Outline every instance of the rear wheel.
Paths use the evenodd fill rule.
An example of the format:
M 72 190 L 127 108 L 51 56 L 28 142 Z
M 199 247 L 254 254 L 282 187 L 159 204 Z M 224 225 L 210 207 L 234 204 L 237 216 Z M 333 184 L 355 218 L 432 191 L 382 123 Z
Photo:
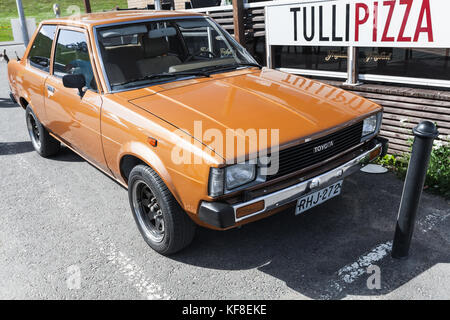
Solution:
M 48 157 L 53 155 L 59 152 L 61 146 L 60 142 L 51 136 L 45 128 L 40 122 L 29 105 L 26 110 L 26 120 L 28 132 L 30 136 L 31 141 L 34 148 L 42 157 Z
M 140 232 L 147 244 L 160 254 L 167 255 L 172 254 L 183 249 L 192 242 L 195 232 L 195 225 L 180 206 L 157 173 L 149 167 L 145 165 L 138 165 L 130 172 L 128 188 L 130 204 L 132 212 Z

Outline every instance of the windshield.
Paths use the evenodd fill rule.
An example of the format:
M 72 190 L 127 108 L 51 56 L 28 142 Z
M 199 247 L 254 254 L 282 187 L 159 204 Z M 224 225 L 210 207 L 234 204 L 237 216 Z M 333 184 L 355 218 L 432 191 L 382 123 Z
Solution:
M 203 77 L 215 72 L 221 72 L 256 65 L 256 63 L 244 48 L 231 38 L 231 36 L 210 19 L 202 17 L 191 18 L 141 22 L 97 28 L 97 38 L 103 64 L 110 87 L 113 91 L 130 89 L 160 82 L 174 81 L 191 77 Z

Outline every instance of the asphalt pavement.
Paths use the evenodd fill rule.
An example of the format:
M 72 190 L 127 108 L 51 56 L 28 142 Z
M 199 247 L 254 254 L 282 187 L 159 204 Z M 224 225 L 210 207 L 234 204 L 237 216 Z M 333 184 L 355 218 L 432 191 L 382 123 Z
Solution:
M 233 230 L 221 232 L 199 228 L 192 245 L 182 252 L 171 257 L 164 257 L 151 250 L 141 238 L 130 211 L 126 190 L 66 148 L 54 158 L 44 159 L 34 152 L 26 130 L 24 109 L 9 102 L 6 65 L 3 61 L 0 65 L 0 299 L 450 299 L 450 203 L 442 198 L 424 192 L 409 259 L 399 261 L 389 257 L 403 182 L 390 173 L 374 175 L 360 172 L 345 181 L 342 195 L 299 216 L 288 210 L 264 220 Z M 20 46 L 7 46 L 10 57 L 16 50 L 21 55 L 24 49 Z

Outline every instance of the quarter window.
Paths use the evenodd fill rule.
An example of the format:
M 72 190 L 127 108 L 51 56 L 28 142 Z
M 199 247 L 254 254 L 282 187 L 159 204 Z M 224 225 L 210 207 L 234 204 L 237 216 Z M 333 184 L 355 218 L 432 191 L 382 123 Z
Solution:
M 44 25 L 40 30 L 35 39 L 29 53 L 28 58 L 31 65 L 44 71 L 49 72 L 50 60 L 51 50 L 54 37 L 56 29 L 56 26 L 50 25 Z
M 96 90 L 96 85 L 90 60 L 85 33 L 76 31 L 63 29 L 59 32 L 54 61 L 54 76 L 61 77 L 68 74 L 80 74 L 84 76 L 86 82 L 86 86 L 90 89 Z

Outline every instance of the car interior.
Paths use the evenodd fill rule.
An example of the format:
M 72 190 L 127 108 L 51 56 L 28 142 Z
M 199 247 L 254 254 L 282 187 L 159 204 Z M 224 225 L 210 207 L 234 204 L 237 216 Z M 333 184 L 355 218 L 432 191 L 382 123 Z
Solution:
M 196 23 L 176 21 L 178 22 L 158 22 L 135 24 L 104 29 L 99 31 L 99 45 L 106 72 L 111 85 L 121 84 L 134 79 L 139 79 L 149 75 L 176 72 L 195 69 L 195 67 L 204 67 L 219 64 L 235 63 L 235 52 L 219 33 L 207 22 Z

